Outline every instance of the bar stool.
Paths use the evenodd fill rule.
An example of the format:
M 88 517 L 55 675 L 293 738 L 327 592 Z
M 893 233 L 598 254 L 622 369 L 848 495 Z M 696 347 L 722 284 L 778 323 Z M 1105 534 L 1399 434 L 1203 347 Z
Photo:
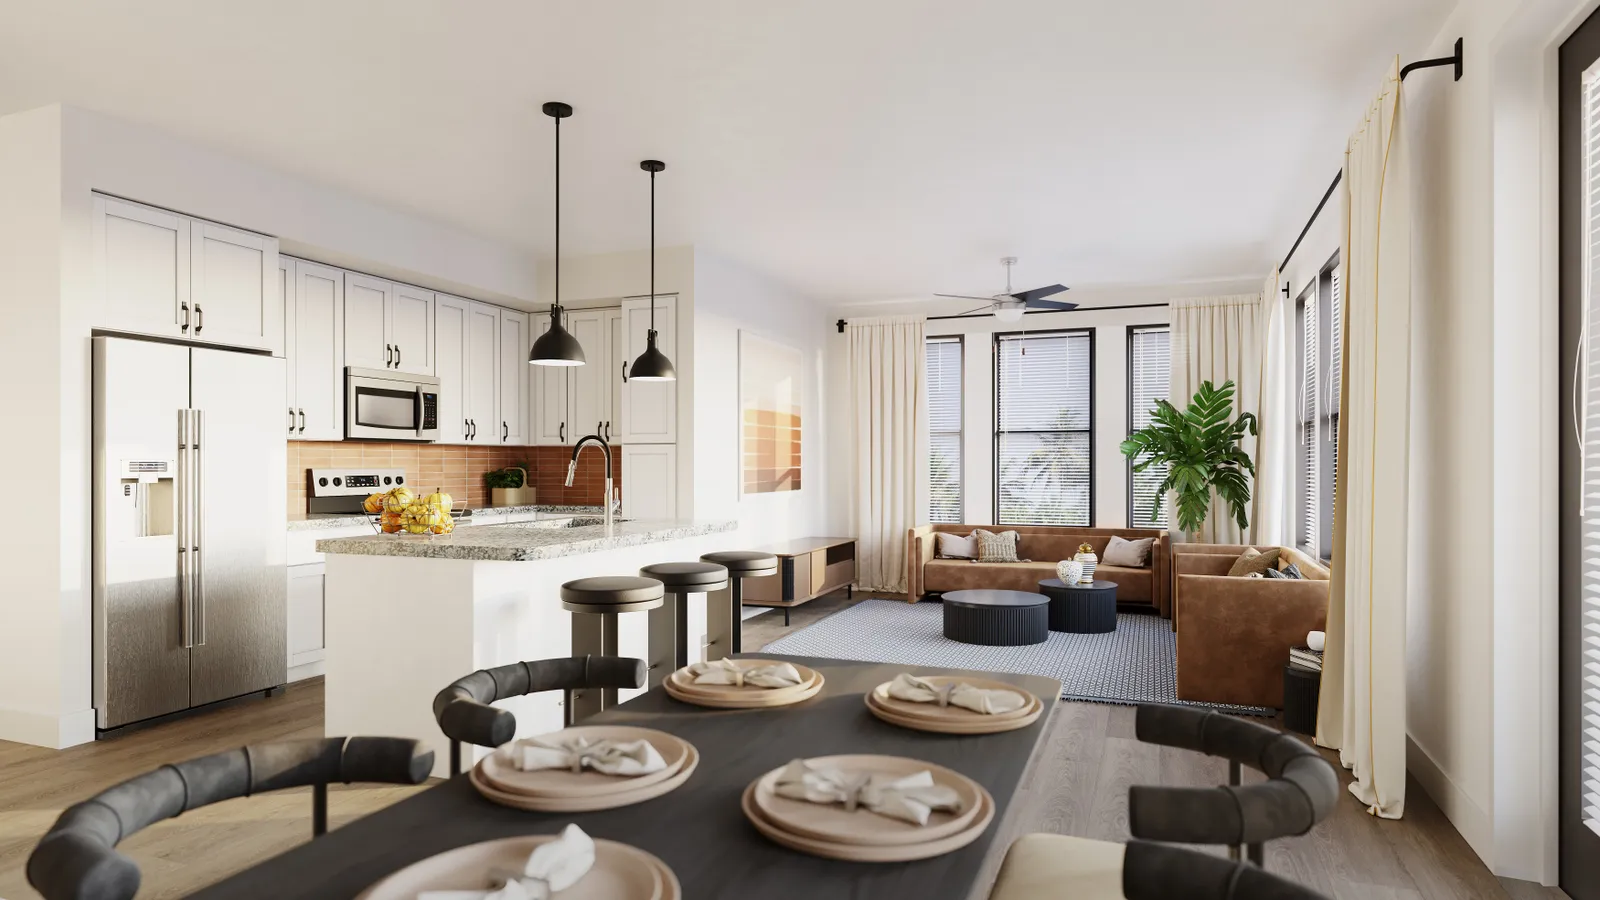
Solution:
M 701 561 L 725 566 L 729 574 L 729 585 L 707 596 L 707 609 L 709 646 L 707 652 L 708 660 L 720 659 L 742 651 L 742 578 L 775 575 L 778 570 L 778 558 L 773 554 L 760 551 L 744 551 L 737 550 L 715 552 L 702 555 Z
M 708 562 L 666 562 L 640 568 L 640 576 L 660 580 L 668 597 L 661 606 L 650 611 L 648 661 L 648 682 L 650 687 L 655 687 L 674 671 L 690 664 L 687 629 L 688 601 L 690 594 L 709 594 L 728 588 L 729 572 L 725 566 Z
M 563 584 L 560 593 L 563 608 L 574 614 L 571 624 L 572 652 L 573 657 L 594 656 L 618 656 L 618 614 L 652 610 L 663 605 L 663 583 L 655 579 L 632 576 L 601 576 L 574 580 Z M 571 706 L 571 721 L 578 722 L 616 704 L 616 687 L 607 687 L 600 690 L 573 691 Z

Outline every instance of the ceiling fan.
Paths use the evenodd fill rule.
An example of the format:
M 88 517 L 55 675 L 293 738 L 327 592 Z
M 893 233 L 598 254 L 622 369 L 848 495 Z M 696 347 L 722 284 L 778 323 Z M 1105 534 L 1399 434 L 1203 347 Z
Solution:
M 1057 284 L 1014 293 L 1011 286 L 1011 269 L 1017 262 L 1017 257 L 1003 257 L 1000 261 L 1006 268 L 1006 290 L 991 297 L 935 293 L 936 297 L 978 300 L 985 301 L 988 306 L 975 308 L 968 313 L 989 309 L 996 319 L 1003 322 L 1012 323 L 1019 321 L 1027 310 L 1067 311 L 1076 308 L 1078 304 L 1044 298 L 1069 290 L 1065 285 Z

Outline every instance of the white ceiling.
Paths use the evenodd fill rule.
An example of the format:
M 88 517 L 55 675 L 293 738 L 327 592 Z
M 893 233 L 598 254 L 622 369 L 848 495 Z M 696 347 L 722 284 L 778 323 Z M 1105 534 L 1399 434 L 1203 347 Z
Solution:
M 61 101 L 130 118 L 285 171 L 551 255 L 551 121 L 537 111 L 542 100 L 570 101 L 577 115 L 563 124 L 563 254 L 635 249 L 647 245 L 647 178 L 636 162 L 654 156 L 669 163 L 659 182 L 659 244 L 702 244 L 830 303 L 1000 288 L 999 255 L 1018 254 L 1017 287 L 1057 281 L 1080 285 L 1260 276 L 1281 255 L 1340 163 L 1344 140 L 1395 54 L 1416 52 L 1440 24 L 1452 0 L 938 0 L 607 0 L 603 2 L 310 0 L 241 4 L 201 0 L 0 0 L 0 114 Z

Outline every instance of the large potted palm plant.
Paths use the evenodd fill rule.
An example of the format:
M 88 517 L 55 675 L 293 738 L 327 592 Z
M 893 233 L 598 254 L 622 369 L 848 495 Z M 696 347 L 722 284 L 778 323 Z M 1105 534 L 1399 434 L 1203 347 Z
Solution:
M 1159 506 L 1169 492 L 1174 493 L 1178 527 L 1192 535 L 1198 532 L 1208 513 L 1213 493 L 1226 505 L 1241 529 L 1247 528 L 1251 487 L 1246 475 L 1254 476 L 1253 461 L 1239 445 L 1245 434 L 1257 435 L 1256 416 L 1246 411 L 1233 418 L 1234 381 L 1227 381 L 1218 389 L 1209 380 L 1202 383 L 1184 412 L 1164 400 L 1158 400 L 1149 425 L 1131 434 L 1120 446 L 1124 456 L 1135 462 L 1135 473 L 1156 465 L 1166 465 L 1166 477 L 1156 491 L 1154 502 Z

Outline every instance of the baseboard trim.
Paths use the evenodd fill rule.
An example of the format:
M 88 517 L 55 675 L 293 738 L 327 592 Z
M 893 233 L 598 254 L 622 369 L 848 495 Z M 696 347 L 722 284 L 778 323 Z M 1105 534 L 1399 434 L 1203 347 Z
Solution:
M 1490 815 L 1451 779 L 1424 748 L 1408 734 L 1407 739 L 1407 768 L 1482 861 L 1493 871 L 1493 824 Z
M 0 739 L 55 749 L 61 749 L 94 741 L 96 716 L 94 708 L 61 715 L 0 708 Z
M 292 683 L 323 675 L 325 662 L 322 658 L 314 661 L 289 667 L 287 671 L 286 682 Z

